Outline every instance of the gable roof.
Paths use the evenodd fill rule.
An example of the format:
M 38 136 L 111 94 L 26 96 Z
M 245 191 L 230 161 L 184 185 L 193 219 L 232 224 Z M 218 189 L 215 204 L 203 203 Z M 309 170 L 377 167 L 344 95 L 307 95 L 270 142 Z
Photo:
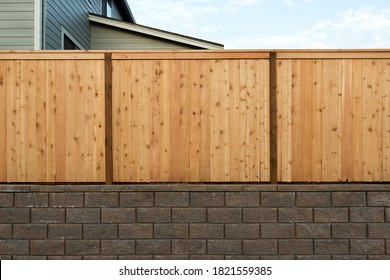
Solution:
M 224 45 L 217 43 L 196 38 L 187 36 L 180 34 L 166 31 L 146 26 L 115 19 L 102 16 L 94 14 L 89 14 L 89 18 L 90 22 L 95 23 L 102 24 L 108 27 L 121 29 L 125 31 L 139 33 L 143 35 L 150 36 L 183 44 L 203 49 L 223 49 Z

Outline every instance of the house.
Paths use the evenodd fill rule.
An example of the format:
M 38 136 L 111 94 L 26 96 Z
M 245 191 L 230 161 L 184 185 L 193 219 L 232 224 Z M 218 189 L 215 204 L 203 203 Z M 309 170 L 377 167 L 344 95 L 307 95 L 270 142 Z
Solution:
M 0 7 L 0 50 L 46 50 L 79 49 L 93 50 L 106 49 L 115 50 L 148 49 L 222 49 L 224 45 L 137 24 L 130 8 L 126 0 L 17 0 L 1 0 Z

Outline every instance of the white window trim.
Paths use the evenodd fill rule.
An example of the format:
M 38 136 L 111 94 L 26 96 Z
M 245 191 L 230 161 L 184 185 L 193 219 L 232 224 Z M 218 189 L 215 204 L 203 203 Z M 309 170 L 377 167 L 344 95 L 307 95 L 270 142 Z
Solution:
M 65 27 L 61 26 L 61 49 L 64 50 L 64 35 L 65 35 L 72 40 L 75 45 L 81 50 L 85 50 L 85 49 L 77 40 Z
M 42 23 L 43 7 L 42 0 L 34 0 L 34 50 L 42 50 L 42 34 L 43 36 L 42 28 L 43 24 Z

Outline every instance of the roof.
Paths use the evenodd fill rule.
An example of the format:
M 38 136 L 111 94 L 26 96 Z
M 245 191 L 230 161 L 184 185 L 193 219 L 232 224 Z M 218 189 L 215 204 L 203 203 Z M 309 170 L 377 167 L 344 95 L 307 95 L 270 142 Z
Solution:
M 102 24 L 113 28 L 117 28 L 131 32 L 136 32 L 145 35 L 159 38 L 175 42 L 192 46 L 203 49 L 223 49 L 225 45 L 217 43 L 200 39 L 162 30 L 121 20 L 106 17 L 94 14 L 90 14 L 89 17 L 90 22 Z

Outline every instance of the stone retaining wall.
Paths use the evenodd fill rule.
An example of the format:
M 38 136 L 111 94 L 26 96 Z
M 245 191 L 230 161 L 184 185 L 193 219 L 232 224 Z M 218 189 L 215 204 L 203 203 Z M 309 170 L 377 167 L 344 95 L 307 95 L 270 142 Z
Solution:
M 390 185 L 370 184 L 366 185 L 229 185 L 153 184 L 149 185 L 83 185 L 56 186 L 46 185 L 38 186 L 0 185 L 0 259 L 390 259 Z

